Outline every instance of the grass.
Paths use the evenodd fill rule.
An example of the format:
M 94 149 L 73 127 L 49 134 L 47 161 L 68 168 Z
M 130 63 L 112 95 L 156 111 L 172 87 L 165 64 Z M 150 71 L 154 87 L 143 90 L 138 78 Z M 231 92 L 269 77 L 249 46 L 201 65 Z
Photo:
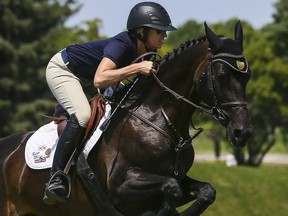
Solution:
M 214 151 L 213 146 L 214 148 L 214 145 L 211 139 L 205 134 L 205 129 L 204 132 L 198 136 L 194 141 L 193 139 L 193 146 L 195 150 L 196 154 L 203 153 L 213 153 Z M 285 143 L 282 139 L 281 134 L 278 133 L 276 136 L 276 140 L 275 144 L 270 150 L 268 153 L 275 153 L 288 154 L 288 147 L 287 142 L 285 145 Z M 232 151 L 231 145 L 227 140 L 223 140 L 222 142 L 221 140 L 221 153 L 223 154 L 227 153 L 231 153 Z
M 210 138 L 205 134 L 205 130 L 204 129 L 204 133 L 200 134 L 197 138 L 193 140 L 193 146 L 195 150 L 195 154 L 204 153 L 213 153 L 214 151 L 214 144 Z M 228 141 L 224 140 L 222 141 L 221 142 L 221 153 L 223 154 L 232 152 L 231 144 Z
M 191 177 L 202 181 L 206 181 L 212 184 L 217 191 L 216 201 L 207 209 L 203 216 L 273 216 L 286 214 L 288 211 L 288 167 L 285 166 L 263 165 L 257 168 L 249 167 L 227 167 L 222 163 L 205 163 L 195 162 L 189 173 Z M 186 208 L 185 206 L 181 208 Z

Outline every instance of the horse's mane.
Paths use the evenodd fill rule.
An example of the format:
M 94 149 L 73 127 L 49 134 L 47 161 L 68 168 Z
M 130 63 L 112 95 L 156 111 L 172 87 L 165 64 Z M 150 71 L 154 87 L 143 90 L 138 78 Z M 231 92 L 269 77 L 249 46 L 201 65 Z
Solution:
M 166 62 L 170 60 L 184 52 L 191 47 L 196 46 L 196 45 L 204 43 L 206 40 L 206 36 L 204 35 L 205 36 L 201 36 L 195 39 L 190 39 L 182 43 L 176 48 L 166 54 L 162 58 L 158 59 L 156 63 L 160 66 L 161 65 Z

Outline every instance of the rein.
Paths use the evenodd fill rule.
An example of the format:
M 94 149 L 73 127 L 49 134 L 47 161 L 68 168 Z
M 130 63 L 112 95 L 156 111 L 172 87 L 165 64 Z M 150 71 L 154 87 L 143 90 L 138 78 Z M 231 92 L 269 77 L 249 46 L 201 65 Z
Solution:
M 157 77 L 156 73 L 152 73 L 152 74 L 158 85 L 164 89 L 176 98 L 177 100 L 181 100 L 190 105 L 195 107 L 196 108 L 200 109 L 200 110 L 212 115 L 213 115 L 213 112 L 207 109 L 202 106 L 198 105 L 187 99 L 183 96 L 174 91 L 162 83 L 158 77 Z

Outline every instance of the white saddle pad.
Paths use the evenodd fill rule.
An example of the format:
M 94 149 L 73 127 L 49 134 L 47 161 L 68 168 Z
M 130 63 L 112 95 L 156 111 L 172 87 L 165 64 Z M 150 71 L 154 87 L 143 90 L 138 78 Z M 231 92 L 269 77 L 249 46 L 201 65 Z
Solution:
M 57 144 L 58 138 L 57 129 L 57 125 L 53 123 L 55 122 L 51 122 L 41 127 L 31 136 L 27 142 L 25 149 L 25 159 L 28 166 L 33 169 L 42 169 L 51 168 L 55 151 Z M 94 146 L 96 144 L 102 133 L 102 132 L 99 128 L 106 119 L 110 116 L 111 108 L 110 104 L 106 104 L 106 108 L 105 113 L 98 126 L 90 138 L 86 143 L 83 151 L 86 158 L 87 158 L 89 153 Z

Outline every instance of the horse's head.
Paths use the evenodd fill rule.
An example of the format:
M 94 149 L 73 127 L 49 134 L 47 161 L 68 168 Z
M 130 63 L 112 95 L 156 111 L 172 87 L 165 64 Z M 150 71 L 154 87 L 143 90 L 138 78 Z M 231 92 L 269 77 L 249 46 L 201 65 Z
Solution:
M 218 36 L 213 33 L 206 23 L 205 24 L 206 37 L 209 43 L 209 50 L 208 65 L 198 81 L 200 83 L 198 91 L 202 101 L 211 107 L 213 115 L 223 126 L 227 128 L 227 133 L 229 141 L 234 145 L 240 147 L 244 146 L 247 140 L 252 133 L 252 126 L 248 112 L 245 91 L 246 85 L 250 77 L 250 72 L 248 64 L 243 55 L 243 33 L 240 21 L 236 24 L 235 31 L 235 39 L 227 38 L 223 36 Z

